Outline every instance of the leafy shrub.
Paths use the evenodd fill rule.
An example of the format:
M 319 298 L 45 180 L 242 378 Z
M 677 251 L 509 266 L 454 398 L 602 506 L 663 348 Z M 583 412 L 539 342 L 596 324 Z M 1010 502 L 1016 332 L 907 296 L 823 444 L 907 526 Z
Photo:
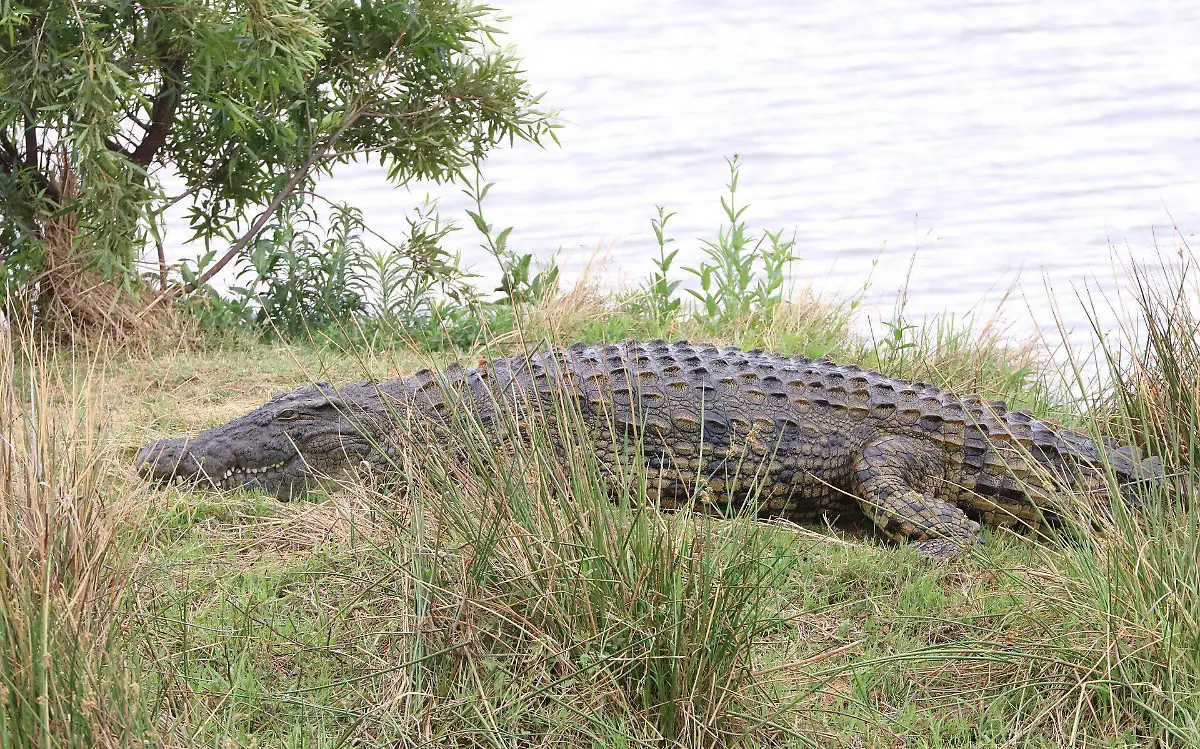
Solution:
M 499 298 L 487 301 L 473 281 L 477 276 L 463 268 L 461 256 L 444 249 L 445 239 L 459 228 L 439 216 L 436 203 L 428 200 L 412 211 L 403 237 L 381 249 L 369 249 L 363 237 L 369 231 L 359 210 L 344 204 L 334 205 L 325 230 L 314 206 L 299 196 L 287 201 L 235 267 L 239 283 L 223 294 L 200 281 L 216 254 L 213 250 L 194 263 L 185 262 L 180 269 L 182 283 L 198 285 L 189 306 L 203 328 L 213 331 L 251 332 L 288 339 L 310 338 L 317 333 L 337 339 L 360 338 L 376 344 L 404 343 L 430 349 L 470 347 L 485 329 L 500 333 L 514 328 L 520 308 L 539 303 L 556 293 L 560 270 L 555 263 L 534 272 L 532 254 L 517 255 L 506 247 L 510 227 L 496 235 L 482 217 L 482 200 L 491 184 L 479 189 L 476 210 L 469 212 L 486 240 L 485 248 L 498 260 L 502 273 Z
M 728 224 L 719 226 L 716 240 L 702 240 L 703 260 L 696 266 L 683 268 L 698 281 L 698 287 L 686 288 L 694 303 L 688 307 L 674 295 L 682 281 L 670 279 L 670 270 L 679 250 L 667 251 L 666 246 L 675 241 L 665 235 L 666 223 L 675 215 L 658 206 L 656 218 L 651 221 L 659 251 L 655 268 L 633 308 L 647 319 L 658 334 L 680 319 L 696 322 L 707 332 L 714 332 L 736 323 L 742 327 L 767 328 L 785 302 L 784 285 L 786 268 L 796 259 L 794 239 L 784 239 L 783 230 L 752 232 L 744 218 L 748 206 L 738 206 L 737 197 L 740 169 L 738 155 L 727 160 L 730 171 L 727 197 L 721 197 L 721 207 Z
M 337 323 L 345 323 L 366 309 L 363 259 L 366 253 L 361 236 L 363 221 L 359 210 L 343 205 L 335 206 L 328 233 L 321 237 L 318 218 L 311 205 L 294 200 L 283 207 L 266 232 L 254 242 L 237 275 L 246 285 L 231 288 L 233 296 L 257 302 L 255 321 L 259 326 L 274 326 L 283 337 L 294 338 L 310 330 L 326 329 Z
M 738 207 L 736 202 L 740 168 L 737 155 L 728 161 L 731 174 L 728 199 L 721 197 L 722 208 L 729 225 L 720 227 L 716 241 L 705 241 L 702 248 L 707 258 L 696 268 L 684 268 L 698 278 L 700 289 L 687 289 L 700 303 L 698 317 L 705 326 L 715 330 L 723 325 L 753 316 L 767 324 L 784 301 L 783 292 L 784 272 L 788 264 L 796 259 L 793 240 L 783 240 L 783 231 L 763 231 L 758 237 L 751 233 L 743 217 L 749 206 Z
M 475 204 L 466 212 L 483 239 L 480 248 L 494 259 L 502 273 L 495 297 L 488 299 L 473 281 L 479 277 L 463 268 L 461 255 L 445 250 L 445 241 L 458 228 L 440 217 L 435 203 L 427 202 L 408 216 L 405 236 L 385 249 L 368 249 L 362 237 L 368 230 L 359 211 L 345 205 L 335 205 L 328 230 L 322 232 L 315 210 L 298 197 L 286 202 L 240 262 L 237 276 L 241 283 L 224 296 L 200 283 L 213 253 L 180 269 L 184 284 L 200 286 L 191 304 L 203 327 L 212 330 L 262 331 L 292 339 L 319 333 L 337 338 L 362 337 L 375 344 L 400 342 L 428 349 L 468 348 L 478 341 L 483 332 L 502 333 L 518 327 L 525 312 L 560 299 L 560 270 L 554 258 L 539 268 L 532 253 L 517 253 L 508 243 L 513 226 L 497 230 L 484 217 L 484 202 L 494 183 L 484 183 L 479 172 L 463 191 Z M 728 160 L 731 175 L 727 196 L 720 199 L 725 219 L 714 240 L 703 242 L 704 259 L 695 267 L 683 268 L 698 280 L 698 287 L 686 288 L 691 300 L 676 295 L 683 282 L 671 274 L 679 250 L 665 230 L 673 215 L 660 206 L 651 222 L 658 248 L 655 268 L 643 288 L 631 298 L 618 330 L 607 322 L 580 332 L 586 337 L 611 337 L 623 334 L 668 335 L 678 325 L 697 327 L 710 334 L 735 326 L 745 334 L 769 329 L 785 303 L 785 270 L 796 259 L 793 240 L 783 238 L 783 231 L 751 231 L 744 217 L 748 207 L 736 204 L 740 167 L 736 156 Z

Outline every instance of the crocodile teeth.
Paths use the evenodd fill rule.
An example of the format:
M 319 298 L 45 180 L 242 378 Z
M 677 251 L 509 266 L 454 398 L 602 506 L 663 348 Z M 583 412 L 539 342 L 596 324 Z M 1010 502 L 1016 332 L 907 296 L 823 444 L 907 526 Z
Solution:
M 281 468 L 289 464 L 295 458 L 293 456 L 268 465 L 260 466 L 246 466 L 234 465 L 219 475 L 211 474 L 210 481 L 218 487 L 224 489 L 231 488 L 246 483 L 248 479 L 262 475 Z M 182 476 L 176 476 L 171 480 L 176 484 L 188 483 L 188 479 Z
M 282 467 L 289 463 L 291 459 L 285 459 L 274 463 L 262 466 L 252 467 L 237 467 L 229 469 L 221 478 L 228 478 L 236 474 L 241 474 L 256 475 L 265 473 Z

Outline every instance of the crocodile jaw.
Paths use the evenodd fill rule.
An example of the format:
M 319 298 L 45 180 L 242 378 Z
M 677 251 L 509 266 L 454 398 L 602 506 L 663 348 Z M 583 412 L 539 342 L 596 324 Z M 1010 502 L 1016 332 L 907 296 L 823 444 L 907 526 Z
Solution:
M 258 457 L 254 459 L 203 439 L 202 435 L 194 439 L 163 439 L 149 444 L 140 451 L 137 461 L 139 473 L 145 478 L 160 485 L 171 484 L 196 486 L 226 490 L 237 489 L 253 489 L 287 500 L 301 496 L 310 485 L 310 475 L 300 455 L 293 450 L 288 454 Z

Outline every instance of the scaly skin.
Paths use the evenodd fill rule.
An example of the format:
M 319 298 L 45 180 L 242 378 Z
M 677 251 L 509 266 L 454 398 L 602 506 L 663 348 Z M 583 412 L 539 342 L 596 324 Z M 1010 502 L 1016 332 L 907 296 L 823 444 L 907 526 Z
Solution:
M 1128 449 L 1097 443 L 1069 429 L 973 396 L 962 398 L 936 388 L 827 361 L 659 340 L 590 347 L 579 344 L 563 350 L 492 360 L 473 370 L 455 366 L 440 373 L 424 370 L 405 380 L 354 383 L 336 391 L 323 382 L 278 396 L 254 412 L 188 440 L 160 440 L 141 450 L 138 467 L 148 478 L 260 489 L 284 498 L 296 497 L 326 479 L 340 480 L 361 464 L 386 472 L 405 443 L 453 433 L 444 428 L 451 414 L 464 411 L 475 417 L 488 441 L 509 441 L 513 425 L 540 419 L 555 429 L 545 414 L 569 414 L 582 425 L 602 467 L 612 470 L 640 443 L 653 496 L 666 507 L 690 503 L 738 507 L 753 498 L 760 513 L 800 520 L 857 506 L 892 540 L 912 542 L 927 555 L 954 557 L 982 542 L 978 520 L 992 524 L 1039 523 L 1054 491 L 1105 492 L 1107 471 L 1123 485 L 1162 478 L 1155 463 L 1135 460 Z

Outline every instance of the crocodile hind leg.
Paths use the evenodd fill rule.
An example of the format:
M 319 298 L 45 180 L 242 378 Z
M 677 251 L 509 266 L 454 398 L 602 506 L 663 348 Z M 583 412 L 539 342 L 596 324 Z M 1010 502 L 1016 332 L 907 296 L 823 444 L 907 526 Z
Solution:
M 982 542 L 979 524 L 969 519 L 960 508 L 932 494 L 933 485 L 944 473 L 945 457 L 940 449 L 923 441 L 901 436 L 888 436 L 869 443 L 855 462 L 853 478 L 854 491 L 863 510 L 882 532 L 893 540 L 913 543 L 922 553 L 941 558 L 952 558 L 966 553 Z

